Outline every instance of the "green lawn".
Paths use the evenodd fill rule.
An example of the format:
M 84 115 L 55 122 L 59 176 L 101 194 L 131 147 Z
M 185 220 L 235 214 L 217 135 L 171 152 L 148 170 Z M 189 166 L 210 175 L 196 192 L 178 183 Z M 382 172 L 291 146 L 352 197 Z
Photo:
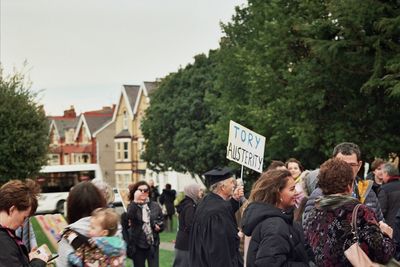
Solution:
M 174 252 L 160 249 L 159 257 L 159 266 L 162 267 L 171 267 L 173 263 L 174 257 Z M 132 261 L 133 260 L 127 259 L 126 263 L 126 267 L 131 267 L 133 266 Z
M 167 232 L 165 229 L 164 231 L 160 233 L 160 238 L 161 242 L 171 242 L 175 240 L 176 239 L 177 229 L 177 216 L 173 216 L 173 225 L 172 229 L 174 229 L 170 232 Z

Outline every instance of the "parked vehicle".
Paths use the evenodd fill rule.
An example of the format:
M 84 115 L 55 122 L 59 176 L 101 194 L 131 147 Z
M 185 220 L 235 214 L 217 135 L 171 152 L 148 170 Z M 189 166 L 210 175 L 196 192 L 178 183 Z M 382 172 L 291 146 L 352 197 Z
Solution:
M 74 185 L 82 181 L 91 180 L 97 178 L 103 179 L 99 164 L 76 164 L 74 165 L 51 165 L 42 167 L 40 174 L 36 181 L 41 185 L 42 191 L 38 203 L 37 213 L 51 213 L 53 212 L 64 213 L 64 204 L 67 198 L 70 188 Z

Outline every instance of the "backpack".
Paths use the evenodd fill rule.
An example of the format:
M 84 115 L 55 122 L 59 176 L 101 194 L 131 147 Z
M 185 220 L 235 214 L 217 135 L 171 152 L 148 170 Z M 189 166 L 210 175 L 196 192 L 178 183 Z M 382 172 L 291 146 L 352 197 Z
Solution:
M 106 254 L 104 250 L 97 246 L 93 239 L 91 239 L 81 234 L 74 230 L 68 228 L 63 232 L 62 237 L 71 245 L 75 252 L 67 256 L 71 265 L 76 266 L 82 267 L 99 266 L 123 266 L 125 258 L 125 253 L 111 254 Z

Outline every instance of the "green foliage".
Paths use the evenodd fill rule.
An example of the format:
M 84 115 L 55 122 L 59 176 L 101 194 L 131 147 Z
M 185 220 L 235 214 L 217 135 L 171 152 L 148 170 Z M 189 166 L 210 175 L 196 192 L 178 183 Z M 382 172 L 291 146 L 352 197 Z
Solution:
M 153 123 L 145 122 L 145 134 L 149 141 L 146 159 L 166 168 L 171 167 L 177 170 L 186 170 L 199 174 L 213 166 L 226 164 L 225 149 L 228 137 L 229 120 L 233 120 L 266 137 L 265 166 L 273 159 L 285 160 L 290 157 L 297 157 L 306 168 L 315 168 L 329 157 L 335 144 L 346 140 L 360 144 L 364 159 L 369 161 L 375 157 L 386 157 L 391 151 L 399 154 L 400 136 L 398 131 L 400 107 L 400 7 L 397 1 L 359 0 L 355 1 L 337 0 L 288 1 L 284 0 L 249 0 L 247 6 L 238 7 L 232 21 L 222 26 L 225 36 L 221 39 L 220 48 L 207 58 L 200 56 L 194 64 L 166 77 L 151 105 L 147 119 Z M 198 103 L 193 100 L 198 100 L 202 116 L 194 116 L 191 109 L 182 103 Z M 192 83 L 200 77 L 204 83 Z M 198 124 L 194 127 L 190 124 L 194 119 Z M 249 171 L 245 175 L 254 175 Z
M 46 118 L 43 110 L 34 102 L 34 94 L 31 93 L 24 83 L 24 76 L 21 74 L 15 74 L 9 77 L 4 77 L 0 71 L 0 164 L 0 183 L 5 182 L 11 179 L 23 179 L 35 176 L 45 162 L 48 145 L 48 127 Z
M 189 172 L 193 174 L 200 174 L 212 167 L 218 157 L 221 153 L 216 151 L 212 141 L 214 137 L 211 132 L 207 130 L 208 125 L 212 123 L 213 119 L 209 111 L 209 107 L 204 102 L 206 91 L 212 88 L 212 83 L 215 76 L 213 54 L 212 52 L 209 57 L 201 55 L 196 56 L 194 64 L 169 75 L 162 81 L 158 88 L 151 96 L 151 104 L 146 113 L 146 117 L 142 125 L 143 133 L 147 141 L 146 148 L 143 158 L 149 162 L 150 168 L 157 170 L 167 170 L 171 168 L 178 171 Z

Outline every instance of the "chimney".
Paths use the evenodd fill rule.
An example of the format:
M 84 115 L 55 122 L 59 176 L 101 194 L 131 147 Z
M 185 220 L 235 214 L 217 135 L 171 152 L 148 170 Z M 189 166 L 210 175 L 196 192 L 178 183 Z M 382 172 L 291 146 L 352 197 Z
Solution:
M 76 118 L 76 113 L 73 105 L 71 105 L 69 110 L 65 110 L 64 112 L 64 116 L 62 117 L 67 118 Z

